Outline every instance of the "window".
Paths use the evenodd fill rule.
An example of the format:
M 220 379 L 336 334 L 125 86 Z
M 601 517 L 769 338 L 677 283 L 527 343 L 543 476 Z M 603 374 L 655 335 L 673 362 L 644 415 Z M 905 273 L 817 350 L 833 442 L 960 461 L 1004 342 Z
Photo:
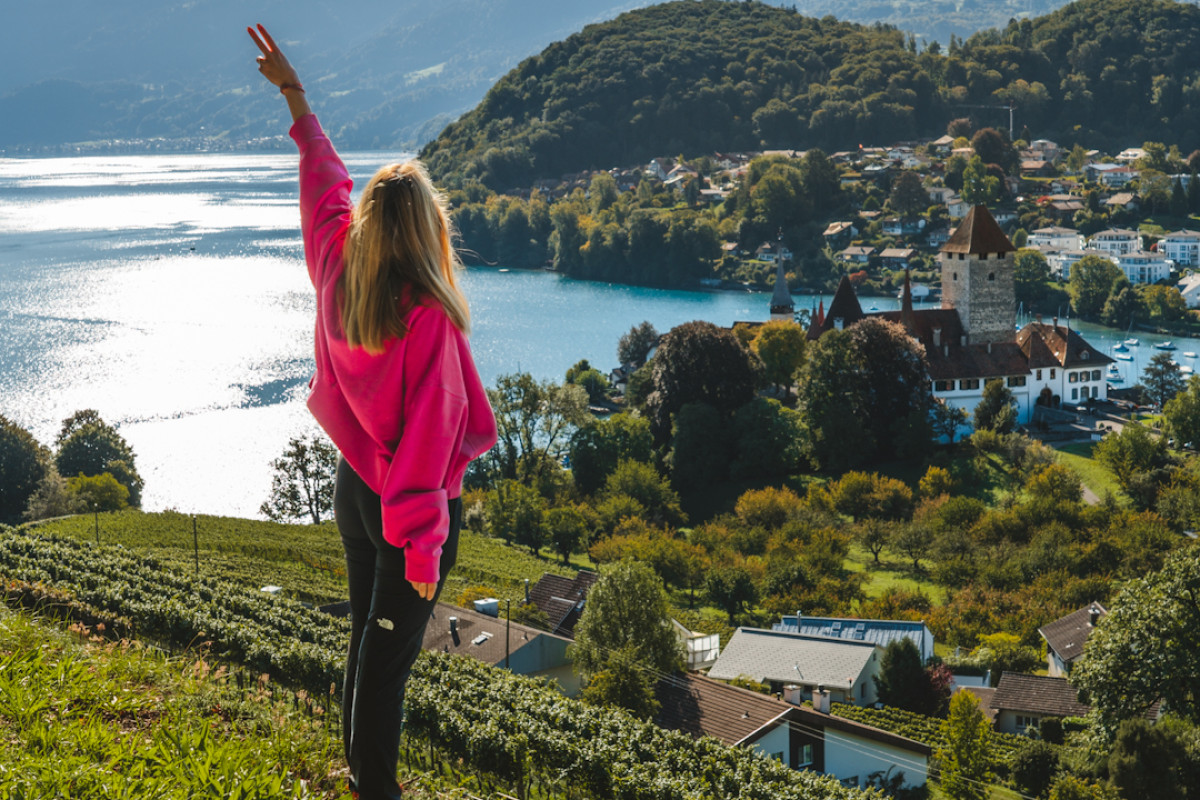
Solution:
M 995 274 L 996 273 L 992 272 L 988 274 L 988 281 L 994 281 L 995 279 Z
M 1072 400 L 1078 400 L 1079 396 L 1079 392 L 1078 388 L 1073 388 L 1071 391 L 1071 396 Z
M 1051 368 L 1049 376 L 1050 380 L 1054 380 L 1056 376 L 1056 369 Z
M 1090 351 L 1084 350 L 1080 355 L 1081 360 L 1089 360 L 1090 356 Z
M 1043 371 L 1039 368 L 1036 372 L 1036 380 L 1041 381 L 1043 377 Z
M 860 687 L 860 698 L 865 699 L 866 695 L 866 688 L 867 688 L 864 682 Z
M 952 275 L 952 280 L 956 281 L 958 280 L 958 276 L 957 272 L 953 272 Z
M 812 766 L 813 762 L 813 744 L 805 744 L 800 747 L 799 754 L 799 762 L 796 767 Z
M 1098 369 L 1091 372 L 1091 381 L 1101 381 L 1101 370 Z
M 1035 716 L 1017 714 L 1015 718 L 1016 723 L 1016 727 L 1019 733 L 1024 734 L 1028 728 L 1037 728 L 1041 719 Z
M 941 392 L 952 391 L 954 387 L 954 381 L 950 380 L 939 380 L 934 382 L 934 392 Z
M 959 381 L 959 390 L 978 390 L 980 383 L 979 379 L 963 379 Z
M 1075 372 L 1068 373 L 1068 383 L 1074 383 L 1078 382 L 1079 378 L 1079 374 Z
M 1026 376 L 1012 376 L 1007 379 L 1007 386 L 1011 388 L 1016 387 L 1022 387 L 1026 385 Z
M 1001 260 L 1005 259 L 1005 255 L 1007 255 L 1003 252 L 1001 252 L 997 254 L 998 259 Z

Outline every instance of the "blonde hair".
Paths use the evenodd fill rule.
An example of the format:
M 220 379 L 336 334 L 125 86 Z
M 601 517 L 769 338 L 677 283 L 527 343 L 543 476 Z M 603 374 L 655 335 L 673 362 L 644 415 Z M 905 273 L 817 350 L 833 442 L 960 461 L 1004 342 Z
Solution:
M 469 310 L 455 275 L 462 265 L 451 246 L 451 225 L 444 197 L 433 186 L 423 165 L 414 161 L 384 166 L 368 183 L 353 214 L 344 249 L 345 266 L 340 281 L 340 301 L 343 332 L 350 347 L 360 346 L 372 353 L 382 353 L 386 339 L 407 335 L 406 317 L 422 295 L 435 299 L 455 326 L 465 333 L 469 333 Z

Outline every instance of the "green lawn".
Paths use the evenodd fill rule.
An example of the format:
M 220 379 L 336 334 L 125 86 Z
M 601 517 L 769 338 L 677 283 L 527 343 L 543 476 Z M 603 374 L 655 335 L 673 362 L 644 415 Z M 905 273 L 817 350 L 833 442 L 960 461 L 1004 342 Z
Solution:
M 1094 442 L 1068 444 L 1056 448 L 1059 461 L 1077 474 L 1083 484 L 1087 487 L 1098 497 L 1102 499 L 1110 493 L 1119 503 L 1127 504 L 1128 500 L 1121 492 L 1120 488 L 1111 472 L 1093 457 Z
M 865 574 L 864 591 L 868 598 L 875 598 L 894 587 L 910 590 L 920 590 L 930 597 L 935 606 L 945 602 L 946 589 L 934 583 L 924 574 L 914 574 L 908 561 L 886 550 L 881 553 L 880 564 L 876 564 L 870 552 L 856 543 L 852 543 L 845 564 L 847 569 Z

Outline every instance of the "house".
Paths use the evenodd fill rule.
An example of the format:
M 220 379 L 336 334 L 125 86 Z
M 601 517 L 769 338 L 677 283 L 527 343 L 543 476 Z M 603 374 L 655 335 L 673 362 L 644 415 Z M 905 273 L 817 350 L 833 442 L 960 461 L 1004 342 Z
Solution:
M 1137 162 L 1146 157 L 1146 153 L 1144 149 L 1139 147 L 1132 147 L 1122 150 L 1115 158 L 1116 161 L 1126 164 Z
M 661 181 L 665 181 L 670 173 L 676 166 L 675 160 L 671 158 L 655 158 L 650 161 L 645 172 Z
M 1099 175 L 1099 181 L 1104 185 L 1115 188 L 1123 187 L 1139 177 L 1139 171 L 1128 167 L 1116 167 L 1116 168 L 1103 171 Z
M 1118 192 L 1105 199 L 1103 205 L 1110 211 L 1118 210 L 1129 211 L 1133 211 L 1137 209 L 1139 205 L 1136 198 L 1132 193 L 1126 192 Z
M 1184 278 L 1177 286 L 1185 302 L 1189 308 L 1200 308 L 1200 274 L 1194 273 Z
M 869 246 L 851 246 L 844 249 L 839 253 L 839 257 L 842 261 L 860 264 L 865 264 L 869 262 L 871 256 L 876 255 L 876 248 Z
M 884 233 L 890 235 L 915 235 L 919 233 L 924 229 L 926 222 L 924 219 L 920 218 L 913 219 L 901 217 L 895 217 L 884 220 L 882 227 Z
M 587 593 L 599 578 L 595 572 L 580 569 L 574 579 L 548 573 L 543 574 L 542 578 L 531 587 L 527 586 L 526 601 L 533 604 L 549 618 L 549 630 L 560 636 L 573 637 L 573 631 L 582 613 Z
M 424 650 L 465 655 L 493 666 L 503 667 L 517 674 L 553 679 L 567 696 L 578 694 L 580 683 L 565 652 L 572 641 L 565 637 L 475 611 L 438 603 L 432 613 L 422 643 Z
M 1041 159 L 1051 163 L 1056 163 L 1063 157 L 1064 153 L 1061 147 L 1056 143 L 1050 140 L 1042 139 L 1038 139 L 1033 141 L 1029 144 L 1027 149 Z
M 949 240 L 951 232 L 949 227 L 938 227 L 927 231 L 926 240 L 929 246 L 939 248 Z
M 910 261 L 918 255 L 918 251 L 913 248 L 885 248 L 880 254 L 882 265 L 889 268 L 903 268 L 909 266 Z
M 1142 240 L 1138 231 L 1123 229 L 1110 229 L 1096 233 L 1087 240 L 1088 248 L 1101 251 L 1113 255 L 1118 256 L 1140 251 L 1142 250 Z
M 834 778 L 849 786 L 864 786 L 872 772 L 904 773 L 904 787 L 920 787 L 926 783 L 931 749 L 923 743 L 828 713 L 828 705 L 824 711 L 797 705 L 697 675 L 677 675 L 660 679 L 654 688 L 660 708 L 654 722 L 661 727 L 697 737 L 711 736 L 727 746 L 751 749 L 795 769 L 808 769 Z
M 839 249 L 848 245 L 851 238 L 859 232 L 850 221 L 836 221 L 829 224 L 823 232 L 823 238 L 830 247 Z
M 1200 264 L 1200 233 L 1188 230 L 1180 230 L 1164 236 L 1158 243 L 1158 251 L 1180 266 L 1195 266 Z
M 928 146 L 931 152 L 944 156 L 949 155 L 955 141 L 954 137 L 948 135 L 944 135 L 930 142 Z
M 1058 251 L 1065 250 L 1081 250 L 1084 246 L 1084 237 L 1078 230 L 1061 227 L 1047 227 L 1034 230 L 1027 239 L 1026 247 L 1033 249 Z
M 672 619 L 672 625 L 677 637 L 684 649 L 685 655 L 685 669 L 690 671 L 707 669 L 714 664 L 720 653 L 720 639 L 719 634 L 706 634 L 691 631 L 676 620 Z
M 1090 345 L 1067 326 L 1031 323 L 1017 332 L 1012 259 L 1006 257 L 1016 250 L 984 206 L 975 206 L 939 251 L 942 279 L 941 308 L 914 309 L 907 275 L 901 310 L 864 314 L 848 278 L 843 278 L 824 317 L 811 323 L 807 335 L 813 341 L 829 330 L 846 328 L 869 316 L 898 323 L 925 348 L 934 399 L 971 412 L 980 401 L 987 380 L 1002 379 L 1018 404 L 1018 421 L 1023 424 L 1032 421 L 1037 406 L 1055 407 L 1072 400 L 1077 402 L 1108 397 L 1103 368 L 1114 361 Z
M 834 701 L 868 706 L 877 700 L 875 677 L 878 673 L 882 649 L 871 642 L 845 640 L 752 628 L 739 628 L 729 640 L 716 662 L 708 673 L 709 677 L 724 680 L 732 680 L 742 677 L 769 684 L 773 692 L 778 692 L 788 685 L 800 686 L 800 694 L 811 698 L 811 693 L 821 688 L 829 690 Z
M 947 200 L 955 195 L 954 190 L 946 186 L 934 186 L 927 188 L 927 192 L 932 202 L 937 203 L 946 203 Z
M 884 620 L 806 616 L 798 613 L 797 615 L 785 615 L 773 626 L 773 630 L 797 633 L 804 635 L 858 641 L 866 641 L 885 647 L 893 642 L 906 638 L 912 641 L 925 662 L 934 655 L 934 636 L 924 621 Z
M 759 260 L 774 263 L 780 257 L 785 261 L 790 261 L 793 256 L 792 251 L 780 243 L 767 241 L 762 243 L 755 251 L 755 258 Z
M 1116 265 L 1117 258 L 1104 251 L 1093 249 L 1083 249 L 1046 253 L 1047 262 L 1053 275 L 1057 278 L 1064 281 L 1069 280 L 1073 265 L 1086 256 L 1094 256 L 1107 259 Z
M 1108 613 L 1097 601 L 1092 603 L 1040 628 L 1039 632 L 1047 645 L 1048 672 L 1050 677 L 1063 677 L 1069 675 L 1074 663 L 1082 653 L 1087 640 L 1101 618 Z
M 1087 163 L 1084 168 L 1084 174 L 1085 180 L 1092 182 L 1099 182 L 1102 175 L 1113 170 L 1124 169 L 1123 165 L 1110 163 Z
M 1056 170 L 1053 164 L 1044 160 L 1030 159 L 1032 160 L 1023 160 L 1020 164 L 1020 171 L 1023 176 L 1028 177 L 1051 177 L 1055 174 Z
M 1162 253 L 1142 251 L 1117 256 L 1117 264 L 1132 284 L 1147 284 L 1167 280 L 1174 267 L 1173 263 Z
M 960 197 L 954 196 L 946 200 L 946 206 L 951 219 L 963 219 L 971 209 L 971 205 Z
M 1029 727 L 1038 728 L 1042 719 L 1085 715 L 1091 708 L 1080 702 L 1075 688 L 1064 678 L 1004 672 L 992 697 L 991 706 L 995 713 L 995 729 L 1003 733 L 1024 734 Z

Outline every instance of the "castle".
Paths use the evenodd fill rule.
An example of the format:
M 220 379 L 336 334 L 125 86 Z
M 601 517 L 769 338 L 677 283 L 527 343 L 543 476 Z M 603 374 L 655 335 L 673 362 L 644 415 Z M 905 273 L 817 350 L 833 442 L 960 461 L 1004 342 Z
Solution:
M 1002 379 L 1017 402 L 1019 423 L 1030 423 L 1036 406 L 1071 406 L 1107 398 L 1106 367 L 1114 361 L 1066 325 L 1032 322 L 1017 331 L 1014 273 L 1010 254 L 1017 251 L 985 206 L 974 206 L 939 252 L 943 296 L 940 308 L 914 310 L 907 274 L 900 311 L 864 313 L 847 277 L 843 277 L 827 311 L 813 315 L 807 337 L 814 341 L 827 331 L 847 327 L 870 316 L 898 323 L 925 348 L 934 398 L 971 413 L 980 401 L 986 381 Z M 772 298 L 773 319 L 779 300 Z

